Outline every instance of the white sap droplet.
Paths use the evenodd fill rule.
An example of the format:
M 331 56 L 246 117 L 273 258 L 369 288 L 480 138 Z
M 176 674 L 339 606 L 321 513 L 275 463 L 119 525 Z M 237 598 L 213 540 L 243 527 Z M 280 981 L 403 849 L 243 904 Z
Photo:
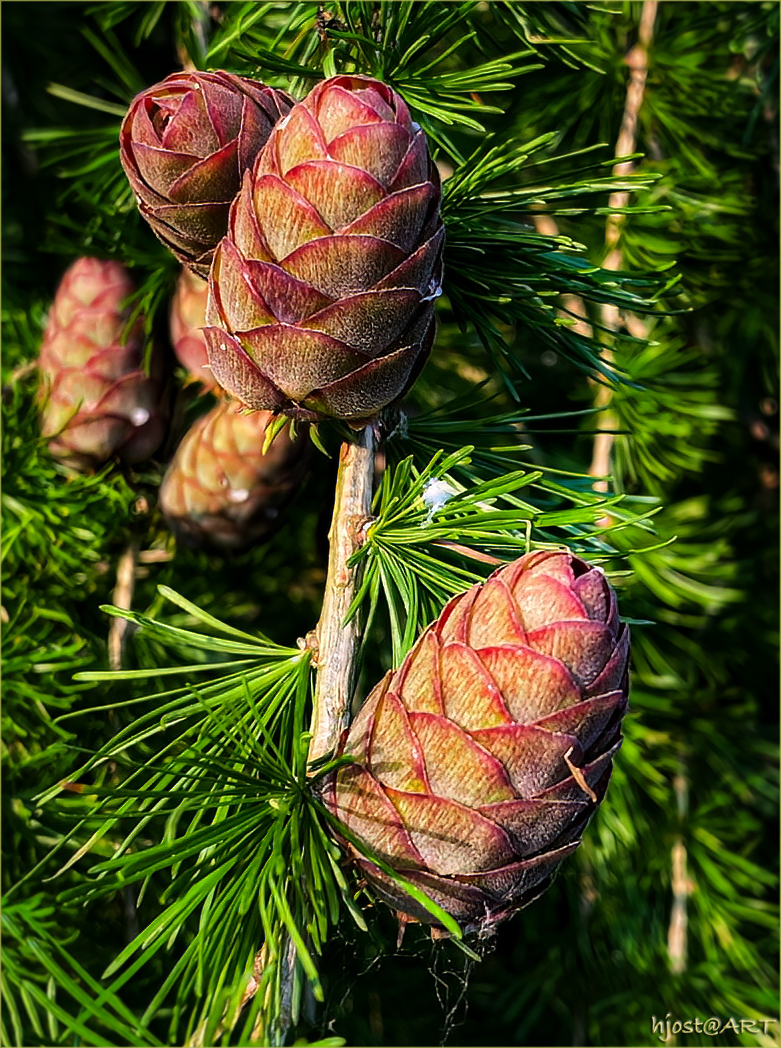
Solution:
M 435 513 L 445 505 L 457 492 L 445 481 L 431 479 L 425 485 L 422 494 L 422 500 L 428 509 L 428 513 L 426 523 L 431 521 Z
M 134 426 L 142 426 L 150 419 L 150 413 L 146 408 L 137 407 L 130 412 L 130 419 Z
M 248 489 L 233 489 L 228 492 L 228 500 L 235 503 L 240 503 L 246 501 L 249 496 L 249 492 Z

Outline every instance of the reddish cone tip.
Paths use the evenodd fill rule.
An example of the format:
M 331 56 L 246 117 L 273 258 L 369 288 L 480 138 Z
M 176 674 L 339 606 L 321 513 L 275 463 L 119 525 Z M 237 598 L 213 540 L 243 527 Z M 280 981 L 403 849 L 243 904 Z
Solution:
M 436 622 L 424 632 L 399 669 L 386 675 L 369 696 L 337 751 L 355 758 L 327 778 L 323 799 L 348 829 L 468 930 L 487 934 L 502 920 L 534 900 L 548 887 L 561 861 L 577 847 L 584 829 L 606 791 L 627 705 L 629 632 L 618 620 L 616 597 L 602 570 L 565 551 L 535 551 L 493 573 L 488 580 L 451 600 Z M 381 898 L 408 919 L 437 924 L 429 913 L 346 841 L 341 842 Z

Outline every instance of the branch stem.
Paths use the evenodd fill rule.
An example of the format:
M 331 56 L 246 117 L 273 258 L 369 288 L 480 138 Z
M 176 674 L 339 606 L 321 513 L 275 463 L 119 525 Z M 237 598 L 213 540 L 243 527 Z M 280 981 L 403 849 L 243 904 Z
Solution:
M 355 618 L 346 625 L 345 620 L 359 583 L 359 572 L 346 563 L 363 543 L 363 529 L 370 519 L 376 438 L 374 425 L 370 423 L 361 430 L 355 442 L 344 442 L 341 447 L 333 516 L 329 534 L 330 550 L 324 598 L 320 619 L 310 642 L 315 649 L 314 663 L 317 668 L 311 727 L 310 762 L 333 752 L 341 733 L 348 724 L 355 673 L 356 654 L 360 635 L 360 625 Z
M 623 115 L 615 150 L 615 157 L 629 155 L 635 151 L 637 144 L 638 117 L 643 102 L 648 69 L 648 51 L 651 44 L 658 5 L 657 0 L 644 0 L 638 31 L 638 41 L 625 58 L 625 62 L 630 72 Z M 627 216 L 617 210 L 628 206 L 630 195 L 629 191 L 623 190 L 612 193 L 609 199 L 609 208 L 614 211 L 607 217 L 605 244 L 607 254 L 602 268 L 615 271 L 621 268 L 622 255 L 619 245 L 621 231 Z M 632 172 L 635 162 L 630 161 L 614 165 L 613 172 L 614 177 L 626 176 Z
M 311 725 L 310 762 L 328 754 L 335 748 L 342 730 L 348 725 L 355 671 L 355 659 L 360 634 L 359 623 L 354 619 L 346 626 L 344 621 L 357 589 L 360 574 L 346 563 L 363 542 L 363 529 L 370 518 L 376 442 L 374 424 L 368 424 L 358 434 L 355 442 L 344 442 L 341 447 L 334 499 L 334 509 L 329 535 L 330 549 L 323 605 L 317 627 L 305 638 L 313 653 L 313 664 L 317 669 Z M 269 1017 L 267 999 L 250 1042 L 258 1043 L 261 1036 L 270 1044 L 282 1045 L 293 1020 L 293 992 L 296 949 L 288 933 L 281 929 L 277 943 L 279 972 L 278 1011 L 272 1009 Z M 263 972 L 271 958 L 267 942 L 255 955 L 253 976 L 248 985 L 239 1010 L 258 992 Z M 190 1041 L 191 1048 L 201 1048 L 202 1028 L 199 1041 Z

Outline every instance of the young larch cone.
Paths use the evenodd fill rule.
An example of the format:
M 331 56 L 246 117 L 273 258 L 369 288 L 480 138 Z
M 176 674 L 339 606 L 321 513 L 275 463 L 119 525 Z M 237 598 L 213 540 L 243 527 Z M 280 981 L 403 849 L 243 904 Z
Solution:
M 203 333 L 208 293 L 208 285 L 206 281 L 184 266 L 179 275 L 169 314 L 169 326 L 171 342 L 177 358 L 190 374 L 191 378 L 201 383 L 206 391 L 218 388 L 208 363 L 208 357 Z
M 284 92 L 273 89 L 257 81 L 222 71 L 175 73 L 135 97 L 123 121 L 120 133 L 120 158 L 142 214 L 158 237 L 181 262 L 206 279 L 214 250 L 226 230 L 229 207 L 239 189 L 243 172 L 251 167 L 277 120 L 289 110 L 294 100 Z
M 366 77 L 344 75 L 322 82 L 276 126 L 231 209 L 228 232 L 215 254 L 211 275 L 206 336 L 210 362 L 218 383 L 247 405 L 310 420 L 333 417 L 357 419 L 370 418 L 405 392 L 423 365 L 433 342 L 435 297 L 440 293 L 444 231 L 439 213 L 440 179 L 430 158 L 424 132 L 412 120 L 403 99 L 388 86 Z
M 283 509 L 295 493 L 306 466 L 307 441 L 303 435 L 291 440 L 287 427 L 278 433 L 266 453 L 262 451 L 266 426 L 272 416 L 267 412 L 243 413 L 236 401 L 223 401 L 196 422 L 184 436 L 166 473 L 160 491 L 160 505 L 169 527 L 188 547 L 238 551 L 269 537 L 281 525 Z
M 142 368 L 144 345 L 141 318 L 126 334 L 129 312 L 124 304 L 135 288 L 125 267 L 119 262 L 83 257 L 76 260 L 64 274 L 51 308 L 39 357 L 41 384 L 39 393 L 43 436 L 50 437 L 49 450 L 61 461 L 78 468 L 95 468 L 116 454 L 131 463 L 145 460 L 155 451 L 165 434 L 166 416 L 162 406 L 160 381 L 147 375 Z
M 424 632 L 399 669 L 388 673 L 373 691 L 343 739 L 339 752 L 355 759 L 332 774 L 323 793 L 327 805 L 354 834 L 470 931 L 489 932 L 497 923 L 535 899 L 547 888 L 560 862 L 577 847 L 584 828 L 605 794 L 627 704 L 629 631 L 619 621 L 615 594 L 602 572 L 566 551 L 529 553 L 449 602 L 436 622 Z M 351 845 L 346 846 L 379 896 L 406 917 L 435 924 L 429 912 Z

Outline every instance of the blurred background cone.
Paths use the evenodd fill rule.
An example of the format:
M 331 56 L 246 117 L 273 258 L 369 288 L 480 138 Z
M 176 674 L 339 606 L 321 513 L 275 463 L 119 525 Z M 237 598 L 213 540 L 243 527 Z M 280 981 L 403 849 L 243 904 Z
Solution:
M 241 550 L 269 537 L 280 525 L 284 508 L 293 496 L 306 469 L 308 438 L 304 433 L 291 440 L 287 427 L 281 430 L 265 453 L 263 449 L 266 426 L 273 417 L 269 412 L 242 413 L 241 405 L 234 401 L 224 401 L 198 420 L 184 436 L 166 473 L 160 491 L 160 505 L 168 525 L 180 541 L 191 547 L 225 550 Z
M 43 435 L 49 438 L 50 453 L 67 464 L 79 468 L 96 468 L 116 454 L 131 464 L 146 459 L 157 449 L 165 434 L 166 418 L 162 397 L 162 384 L 156 376 L 147 376 L 142 367 L 144 353 L 143 320 L 138 318 L 128 333 L 129 311 L 124 304 L 135 288 L 125 267 L 119 262 L 83 257 L 73 263 L 62 278 L 50 312 L 39 357 L 41 421 Z
M 208 364 L 208 358 L 203 330 L 205 321 L 208 287 L 207 282 L 184 266 L 179 275 L 169 314 L 169 326 L 171 342 L 177 358 L 189 373 L 190 379 L 200 382 L 205 391 L 220 391 Z

